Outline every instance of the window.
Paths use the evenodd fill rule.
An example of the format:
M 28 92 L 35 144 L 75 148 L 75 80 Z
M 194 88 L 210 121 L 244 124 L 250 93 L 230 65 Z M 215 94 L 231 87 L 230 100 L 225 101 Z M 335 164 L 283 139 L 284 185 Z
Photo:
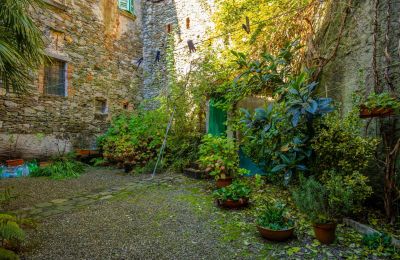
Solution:
M 49 63 L 45 65 L 44 70 L 44 94 L 48 95 L 63 96 L 67 96 L 66 85 L 67 87 L 66 81 L 67 65 L 65 62 L 56 59 L 52 59 Z
M 107 102 L 106 100 L 101 98 L 97 98 L 95 101 L 95 112 L 99 114 L 107 114 L 108 112 Z
M 190 18 L 188 18 L 190 17 L 186 18 L 186 28 L 189 29 L 190 27 Z
M 121 10 L 123 10 L 127 11 L 131 13 L 134 13 L 134 5 L 133 0 L 118 0 L 118 5 Z

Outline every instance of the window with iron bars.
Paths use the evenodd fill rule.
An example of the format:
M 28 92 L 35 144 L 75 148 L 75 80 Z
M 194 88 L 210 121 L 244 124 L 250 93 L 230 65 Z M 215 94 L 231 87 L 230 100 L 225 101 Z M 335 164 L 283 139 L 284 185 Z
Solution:
M 44 72 L 44 94 L 48 95 L 63 96 L 67 96 L 66 86 L 67 86 L 66 82 L 67 64 L 60 60 L 53 59 L 49 63 L 45 65 Z

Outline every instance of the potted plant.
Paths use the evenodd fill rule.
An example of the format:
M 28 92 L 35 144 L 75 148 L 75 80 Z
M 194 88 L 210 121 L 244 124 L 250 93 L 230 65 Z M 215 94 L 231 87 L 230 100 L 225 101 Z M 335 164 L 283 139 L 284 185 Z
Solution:
M 392 115 L 396 109 L 400 108 L 400 103 L 397 99 L 393 97 L 387 92 L 384 92 L 379 94 L 375 93 L 371 93 L 367 98 L 360 106 L 360 118 L 380 117 L 384 117 Z
M 209 134 L 203 137 L 202 142 L 199 148 L 199 162 L 200 166 L 204 167 L 209 174 L 215 178 L 217 182 L 216 184 L 218 188 L 221 188 L 230 185 L 234 176 L 234 175 L 238 173 L 238 165 L 239 161 L 237 149 L 235 142 L 231 139 L 226 137 L 220 136 L 213 136 Z
M 276 241 L 285 241 L 293 236 L 294 228 L 294 222 L 290 219 L 285 216 L 286 210 L 286 205 L 278 202 L 273 204 L 268 204 L 262 214 L 258 217 L 257 222 L 257 228 L 261 236 L 269 240 Z
M 217 204 L 222 207 L 234 209 L 237 208 L 241 208 L 247 206 L 249 200 L 249 196 L 251 192 L 251 188 L 241 181 L 235 181 L 228 186 L 216 190 L 213 194 L 217 201 Z
M 335 232 L 337 224 L 345 215 L 356 211 L 360 206 L 362 201 L 371 194 L 371 188 L 366 184 L 367 178 L 356 171 L 353 174 L 344 176 L 337 172 L 332 171 L 329 176 L 325 176 L 325 182 L 323 183 L 312 178 L 305 180 L 301 177 L 300 186 L 297 190 L 293 192 L 293 200 L 300 211 L 306 215 L 308 219 L 312 222 L 316 238 L 322 243 L 326 244 L 330 244 L 336 239 Z

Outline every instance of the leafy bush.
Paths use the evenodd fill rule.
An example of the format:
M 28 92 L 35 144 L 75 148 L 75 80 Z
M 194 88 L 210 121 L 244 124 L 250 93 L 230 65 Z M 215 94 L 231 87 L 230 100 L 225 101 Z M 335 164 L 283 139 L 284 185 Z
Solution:
M 400 107 L 400 102 L 393 97 L 387 92 L 379 93 L 379 94 L 372 92 L 374 93 L 370 93 L 370 94 L 362 104 L 362 106 L 369 109 L 380 108 L 387 108 L 396 109 Z
M 181 170 L 190 164 L 198 160 L 199 156 L 199 149 L 201 142 L 202 138 L 202 134 L 193 129 L 185 131 L 181 129 L 175 129 L 175 131 L 172 131 L 168 139 L 168 148 L 166 156 L 166 164 L 170 165 L 173 169 L 177 170 Z
M 316 135 L 312 141 L 312 147 L 315 152 L 316 157 L 314 171 L 316 174 L 327 172 L 333 170 L 337 173 L 342 175 L 351 174 L 357 171 L 364 172 L 370 164 L 373 158 L 376 147 L 378 143 L 378 139 L 367 137 L 362 137 L 360 131 L 361 127 L 361 123 L 357 113 L 353 112 L 344 118 L 342 119 L 338 112 L 330 114 L 324 119 L 319 128 Z
M 290 80 L 282 80 L 282 84 L 275 89 L 275 94 L 278 100 L 276 104 L 270 104 L 267 109 L 257 108 L 253 116 L 248 111 L 244 111 L 244 117 L 242 121 L 246 126 L 245 133 L 245 142 L 250 141 L 252 150 L 255 149 L 258 157 L 256 161 L 263 161 L 266 163 L 265 167 L 266 172 L 277 173 L 283 173 L 285 184 L 290 181 L 293 175 L 308 171 L 308 166 L 311 160 L 312 152 L 310 141 L 315 135 L 315 122 L 325 115 L 333 110 L 331 103 L 332 99 L 315 97 L 317 82 L 310 82 L 309 74 L 305 72 L 289 77 Z M 245 149 L 246 152 L 251 149 Z
M 24 231 L 20 227 L 16 217 L 11 215 L 5 214 L 0 214 L 0 237 L 2 246 L 13 246 L 18 245 L 25 239 L 25 235 Z M 0 259 L 19 259 L 17 255 L 13 252 L 4 248 L 0 248 Z
M 251 192 L 251 188 L 243 182 L 235 180 L 232 184 L 226 187 L 224 187 L 215 191 L 214 190 L 213 196 L 217 199 L 224 201 L 228 200 L 229 199 L 235 201 L 237 201 L 242 198 L 248 198 Z
M 85 170 L 83 164 L 77 161 L 73 161 L 64 159 L 66 160 L 58 160 L 53 162 L 48 166 L 41 168 L 39 168 L 31 173 L 30 176 L 33 177 L 49 177 L 53 179 L 63 179 L 76 178 L 80 176 Z
M 224 179 L 229 176 L 232 176 L 237 173 L 239 160 L 237 149 L 234 140 L 226 137 L 220 136 L 213 136 L 209 134 L 203 137 L 202 142 L 199 148 L 199 161 L 201 166 L 207 168 L 211 175 L 218 179 L 219 178 Z
M 358 173 L 354 173 L 353 175 L 344 177 L 339 175 L 333 175 L 327 180 L 325 185 L 311 177 L 306 180 L 302 179 L 301 178 L 300 187 L 293 192 L 293 198 L 295 203 L 299 210 L 305 214 L 313 223 L 318 223 L 318 224 L 335 222 L 347 214 L 355 212 L 359 210 L 361 204 L 371 192 L 371 188 L 366 183 L 366 177 Z
M 348 207 L 348 213 L 360 213 L 362 210 L 362 204 L 372 193 L 372 187 L 368 185 L 368 177 L 363 175 L 358 172 L 354 172 L 351 174 L 343 176 L 339 175 L 334 172 L 330 172 L 330 176 L 326 179 L 326 183 L 325 185 L 330 194 L 329 195 L 329 203 L 333 208 L 336 203 L 338 206 L 342 206 L 342 201 L 344 195 L 349 196 L 347 199 L 350 204 Z
M 332 221 L 332 217 L 329 211 L 328 198 L 328 192 L 326 188 L 319 182 L 312 178 L 306 179 L 308 180 L 301 179 L 300 187 L 295 191 L 293 193 L 293 199 L 298 209 L 307 216 L 310 221 L 314 223 L 323 223 Z
M 5 260 L 16 260 L 20 259 L 17 254 L 10 250 L 8 250 L 4 248 L 0 248 L 0 259 Z
M 294 222 L 286 217 L 285 215 L 286 209 L 286 205 L 276 202 L 278 203 L 272 204 L 267 204 L 266 208 L 263 213 L 259 217 L 257 221 L 258 225 L 272 230 L 286 230 L 291 228 L 294 226 Z
M 141 111 L 137 114 L 127 115 L 123 114 L 113 119 L 110 127 L 105 134 L 98 138 L 98 142 L 99 146 L 103 152 L 103 157 L 112 162 L 128 162 L 134 165 L 144 165 L 150 160 L 156 157 L 158 150 L 161 146 L 165 129 L 167 122 L 167 115 L 160 110 L 154 110 L 152 111 Z
M 394 246 L 390 243 L 392 242 L 392 237 L 385 233 L 380 233 L 376 232 L 376 233 L 364 235 L 362 239 L 362 243 L 370 249 L 375 250 L 388 248 L 392 248 Z

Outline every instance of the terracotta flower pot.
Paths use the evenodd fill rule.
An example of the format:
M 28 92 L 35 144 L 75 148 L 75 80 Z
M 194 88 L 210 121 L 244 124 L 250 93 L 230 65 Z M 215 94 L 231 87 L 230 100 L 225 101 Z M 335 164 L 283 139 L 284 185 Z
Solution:
M 313 225 L 314 231 L 315 237 L 316 235 L 317 240 L 324 244 L 329 244 L 333 243 L 336 237 L 335 233 L 337 224 L 335 223 L 332 223 L 328 224 L 315 224 Z
M 77 155 L 85 156 L 86 155 L 90 155 L 91 150 L 83 149 L 80 149 L 76 150 Z
M 242 198 L 237 201 L 236 201 L 229 199 L 224 201 L 220 200 L 217 200 L 217 204 L 222 207 L 232 209 L 236 209 L 244 207 L 248 205 L 248 198 Z
M 41 167 L 46 167 L 50 165 L 50 162 L 46 161 L 44 162 L 40 162 L 39 165 Z
M 216 187 L 219 188 L 225 187 L 231 185 L 229 184 L 233 184 L 232 183 L 233 178 L 232 177 L 228 177 L 224 179 L 221 179 L 221 178 L 216 181 Z
M 386 117 L 392 115 L 393 115 L 394 111 L 392 108 L 374 108 L 370 109 L 364 106 L 361 106 L 360 109 L 360 118 L 364 118 L 379 117 Z
M 292 237 L 294 232 L 294 227 L 286 230 L 272 230 L 264 227 L 258 226 L 257 227 L 257 228 L 262 237 L 272 241 L 285 241 Z
M 6 163 L 8 167 L 14 167 L 19 166 L 24 164 L 24 160 L 22 159 L 16 159 L 14 160 L 7 160 Z

